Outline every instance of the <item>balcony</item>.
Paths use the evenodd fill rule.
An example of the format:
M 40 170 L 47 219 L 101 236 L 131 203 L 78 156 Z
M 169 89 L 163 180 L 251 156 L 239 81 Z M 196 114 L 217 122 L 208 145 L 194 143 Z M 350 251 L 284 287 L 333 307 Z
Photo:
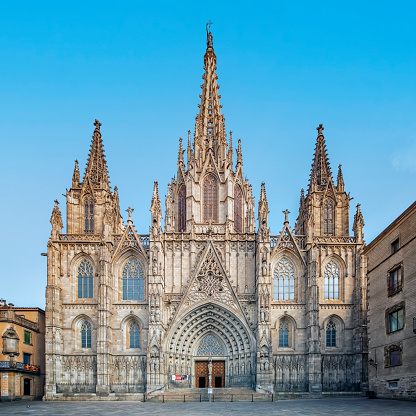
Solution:
M 30 364 L 20 363 L 22 362 L 16 362 L 16 365 L 13 369 L 10 365 L 10 361 L 0 361 L 0 369 L 7 369 L 13 371 L 23 371 L 33 373 L 39 373 L 40 371 L 40 367 L 36 365 Z

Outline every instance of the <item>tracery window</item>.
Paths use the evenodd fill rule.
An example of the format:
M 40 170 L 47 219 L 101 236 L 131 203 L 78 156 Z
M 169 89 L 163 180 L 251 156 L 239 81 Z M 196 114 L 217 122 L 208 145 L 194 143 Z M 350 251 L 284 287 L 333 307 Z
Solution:
M 327 325 L 326 328 L 326 347 L 336 347 L 336 324 L 331 320 L 330 320 Z
M 123 272 L 123 300 L 144 300 L 144 279 L 143 270 L 137 259 L 131 258 L 124 267 Z
M 289 324 L 285 321 L 284 321 L 280 323 L 279 330 L 279 347 L 289 347 Z
M 186 189 L 185 185 L 182 185 L 179 190 L 178 197 L 178 231 L 184 231 L 186 228 Z
M 274 281 L 273 300 L 294 300 L 295 284 L 295 278 L 294 267 L 292 263 L 288 260 L 284 258 L 276 265 L 274 272 Z
M 325 268 L 325 286 L 324 290 L 325 294 L 325 299 L 339 299 L 339 267 L 334 261 L 330 261 Z
M 198 348 L 197 353 L 198 356 L 206 356 L 210 355 L 219 356 L 224 356 L 225 354 L 224 349 L 223 347 L 215 336 L 211 334 L 207 334 L 201 341 Z
M 211 221 L 213 222 L 217 222 L 218 210 L 218 189 L 217 180 L 215 176 L 210 174 L 205 177 L 203 188 L 203 209 L 204 221 L 207 222 Z
M 81 328 L 81 347 L 84 348 L 91 348 L 91 338 L 92 326 L 90 322 L 85 320 L 82 325 Z
M 334 235 L 334 201 L 331 199 L 327 199 L 324 204 L 324 234 L 326 235 L 330 235 L 330 236 Z
M 140 348 L 140 331 L 139 326 L 136 322 L 132 322 L 134 323 L 131 323 L 129 333 L 129 341 L 130 348 Z
M 90 196 L 84 199 L 84 232 L 86 233 L 93 234 L 94 232 L 94 200 L 92 196 Z
M 242 203 L 242 193 L 241 189 L 239 185 L 235 185 L 234 192 L 234 225 L 237 232 L 242 232 L 243 230 L 243 224 Z
M 90 262 L 84 259 L 80 264 L 78 268 L 78 299 L 85 298 L 93 298 L 93 268 Z

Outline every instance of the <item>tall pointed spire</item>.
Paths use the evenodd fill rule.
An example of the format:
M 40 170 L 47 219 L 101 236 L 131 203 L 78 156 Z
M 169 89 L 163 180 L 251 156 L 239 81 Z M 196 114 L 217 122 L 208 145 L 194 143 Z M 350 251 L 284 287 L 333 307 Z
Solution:
M 79 186 L 80 176 L 78 160 L 75 160 L 75 164 L 73 176 L 72 181 L 72 188 L 78 188 Z
M 326 145 L 325 140 L 323 133 L 324 128 L 322 124 L 317 127 L 318 133 L 312 165 L 308 192 L 313 191 L 313 185 L 317 185 L 319 190 L 322 185 L 326 185 L 329 180 L 333 181 L 332 180 L 332 174 L 327 153 Z
M 362 213 L 360 208 L 360 204 L 357 204 L 357 208 L 356 213 L 354 216 L 353 230 L 357 243 L 363 243 L 364 239 L 363 229 L 364 225 L 364 221 Z
M 233 163 L 233 148 L 232 135 L 232 131 L 230 131 L 229 136 L 230 137 L 229 141 L 228 156 L 229 162 L 232 167 Z
M 51 235 L 52 239 L 58 239 L 58 237 L 62 230 L 63 226 L 62 218 L 61 213 L 59 209 L 59 204 L 58 200 L 54 200 L 55 204 L 52 213 L 51 217 L 50 222 L 52 226 L 52 230 Z
M 191 132 L 192 131 L 188 130 L 188 138 L 187 155 L 187 169 L 189 170 L 191 167 L 192 159 L 192 155 L 191 138 Z
M 241 139 L 238 139 L 237 157 L 237 165 L 243 163 L 242 158 L 242 154 Z
M 205 72 L 203 76 L 202 93 L 200 96 L 201 102 L 199 105 L 199 112 L 196 118 L 195 132 L 196 134 L 196 145 L 200 147 L 198 153 L 204 160 L 211 148 L 217 161 L 225 159 L 226 139 L 224 117 L 221 113 L 221 106 L 219 100 L 221 96 L 218 93 L 219 86 L 217 82 L 218 77 L 216 73 L 216 57 L 213 46 L 213 37 L 208 23 L 207 26 L 207 48 L 204 57 L 204 68 Z
M 152 216 L 156 216 L 154 215 L 159 214 L 161 215 L 162 211 L 161 208 L 161 204 L 158 191 L 158 183 L 156 180 L 154 183 L 154 186 L 152 198 L 150 211 L 152 212 Z
M 184 153 L 183 146 L 182 144 L 183 140 L 181 137 L 179 140 L 178 161 L 178 166 L 180 165 L 184 166 L 184 162 L 183 153 Z
M 344 190 L 344 182 L 342 170 L 342 166 L 340 163 L 338 169 L 337 181 L 337 185 L 338 191 L 343 192 Z
M 100 187 L 109 188 L 109 178 L 106 160 L 105 157 L 103 143 L 101 136 L 100 128 L 102 124 L 96 119 L 94 124 L 95 128 L 94 133 L 92 137 L 92 141 L 87 163 L 87 165 L 84 177 L 84 181 L 88 178 L 92 186 L 96 187 Z

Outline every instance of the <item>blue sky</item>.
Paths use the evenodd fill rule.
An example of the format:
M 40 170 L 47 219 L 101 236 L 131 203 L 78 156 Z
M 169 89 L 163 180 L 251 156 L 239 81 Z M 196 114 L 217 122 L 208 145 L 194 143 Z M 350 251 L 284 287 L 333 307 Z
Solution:
M 78 159 L 83 173 L 96 117 L 100 120 L 112 187 L 118 185 L 122 212 L 130 205 L 134 208 L 133 218 L 137 231 L 148 233 L 153 180 L 159 181 L 160 196 L 164 198 L 168 181 L 175 175 L 179 137 L 187 138 L 187 129 L 193 130 L 198 107 L 206 37 L 205 24 L 211 18 L 226 128 L 233 131 L 234 142 L 242 138 L 244 173 L 252 184 L 257 203 L 262 180 L 266 182 L 272 235 L 280 232 L 284 218 L 282 211 L 288 207 L 291 226 L 296 221 L 300 189 L 307 186 L 318 124 L 323 123 L 332 170 L 336 174 L 338 164 L 342 162 L 346 191 L 351 193 L 351 226 L 356 203 L 361 203 L 365 222 L 365 238 L 368 243 L 415 200 L 416 154 L 416 37 L 414 25 L 415 6 L 413 2 L 218 2 L 110 2 L 15 2 L 2 3 L 0 10 L 0 176 L 2 180 L 2 201 L 0 215 L 1 297 L 20 306 L 44 306 L 46 279 L 46 259 L 39 254 L 45 251 L 50 232 L 49 221 L 55 197 L 65 209 L 63 194 L 71 185 L 74 160 Z

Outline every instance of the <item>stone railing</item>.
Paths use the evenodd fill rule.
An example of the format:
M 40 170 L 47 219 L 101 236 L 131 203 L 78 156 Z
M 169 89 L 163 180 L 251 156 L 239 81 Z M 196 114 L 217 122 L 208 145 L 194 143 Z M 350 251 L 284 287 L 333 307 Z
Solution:
M 273 248 L 277 246 L 280 248 L 286 247 L 290 247 L 293 243 L 291 239 L 290 240 L 286 239 L 282 239 L 280 243 L 278 244 L 279 239 L 281 235 L 271 235 L 270 237 L 271 247 Z M 302 250 L 306 248 L 306 236 L 302 235 L 293 235 L 293 238 L 297 246 L 300 250 Z
M 347 236 L 317 236 L 313 238 L 313 242 L 317 244 L 352 244 L 356 243 L 356 239 L 355 237 Z
M 60 234 L 59 236 L 59 240 L 62 241 L 78 241 L 83 242 L 87 241 L 96 242 L 101 241 L 102 237 L 100 235 L 84 234 Z
M 0 322 L 7 322 L 14 323 L 21 326 L 31 329 L 37 332 L 39 332 L 39 325 L 35 322 L 33 322 L 23 317 L 18 315 L 12 310 L 3 310 L 5 311 L 0 311 Z

